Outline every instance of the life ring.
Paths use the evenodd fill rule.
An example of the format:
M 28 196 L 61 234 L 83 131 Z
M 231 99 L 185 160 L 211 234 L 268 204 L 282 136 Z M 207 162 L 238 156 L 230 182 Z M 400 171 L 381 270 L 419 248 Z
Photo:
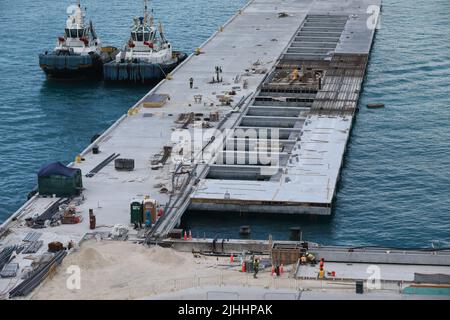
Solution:
M 89 43 L 88 39 L 84 38 L 86 37 L 81 37 L 80 40 L 81 41 L 83 42 L 86 47 Z
M 153 48 L 154 46 L 153 42 L 144 41 L 144 45 L 149 46 L 147 47 Z

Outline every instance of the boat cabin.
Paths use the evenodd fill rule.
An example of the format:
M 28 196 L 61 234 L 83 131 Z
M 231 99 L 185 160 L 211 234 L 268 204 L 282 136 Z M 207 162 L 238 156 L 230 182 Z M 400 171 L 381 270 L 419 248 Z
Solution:
M 143 42 L 149 42 L 154 40 L 155 38 L 156 32 L 154 28 L 150 27 L 143 23 L 143 18 L 139 19 L 141 23 L 133 27 L 132 31 L 131 32 L 131 37 L 132 41 Z
M 88 37 L 89 31 L 88 33 L 88 28 L 65 28 L 65 34 L 66 38 L 70 38 L 75 39 L 79 38 Z

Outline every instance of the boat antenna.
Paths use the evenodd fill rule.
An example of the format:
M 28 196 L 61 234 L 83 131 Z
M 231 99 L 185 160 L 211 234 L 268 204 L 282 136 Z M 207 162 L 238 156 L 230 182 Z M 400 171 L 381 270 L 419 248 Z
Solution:
M 143 14 L 144 20 L 144 24 L 148 23 L 147 22 L 148 13 L 147 6 L 147 0 L 142 1 L 144 2 L 144 16 Z
M 145 22 L 149 21 L 150 26 L 153 26 L 154 22 L 153 13 L 153 8 L 151 11 L 150 15 L 150 19 L 148 19 L 148 9 L 147 0 L 144 0 L 144 20 Z
M 89 22 L 89 28 L 93 38 L 95 40 L 97 39 L 97 35 L 93 27 L 93 24 L 91 19 Z
M 161 39 L 164 43 L 168 43 L 167 39 L 165 37 L 161 21 L 159 21 L 159 23 L 158 27 Z

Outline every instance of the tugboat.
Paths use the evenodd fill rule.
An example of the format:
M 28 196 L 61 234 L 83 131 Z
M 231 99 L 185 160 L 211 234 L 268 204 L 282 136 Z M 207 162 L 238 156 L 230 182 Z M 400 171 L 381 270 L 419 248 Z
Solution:
M 151 82 L 155 83 L 166 77 L 173 69 L 186 59 L 187 55 L 184 53 L 172 50 L 172 45 L 167 40 L 164 34 L 161 22 L 158 25 L 158 31 L 154 26 L 154 20 L 153 15 L 148 13 L 147 8 L 147 0 L 144 0 L 144 12 L 143 17 L 134 18 L 134 24 L 131 30 L 131 37 L 124 47 L 116 56 L 115 61 L 104 64 L 103 69 L 104 81 L 138 82 L 147 83 Z
M 79 0 L 73 14 L 67 20 L 64 36 L 58 37 L 56 46 L 51 53 L 46 52 L 39 55 L 39 64 L 42 70 L 49 76 L 59 78 L 90 77 L 101 77 L 103 70 L 103 64 L 114 59 L 117 49 L 112 47 L 107 47 L 103 48 L 100 46 L 101 42 L 94 30 L 92 20 L 87 27 L 84 22 L 85 18 L 85 13 L 82 9 Z

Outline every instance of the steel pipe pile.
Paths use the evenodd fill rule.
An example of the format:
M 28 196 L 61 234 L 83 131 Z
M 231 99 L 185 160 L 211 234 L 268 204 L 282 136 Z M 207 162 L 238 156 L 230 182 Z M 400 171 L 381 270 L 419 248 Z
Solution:
M 67 252 L 63 250 L 55 254 L 51 260 L 41 266 L 32 273 L 31 276 L 22 282 L 17 286 L 10 291 L 9 295 L 12 299 L 14 297 L 25 296 L 32 292 L 48 275 L 52 268 L 60 264 L 64 258 L 67 254 Z

